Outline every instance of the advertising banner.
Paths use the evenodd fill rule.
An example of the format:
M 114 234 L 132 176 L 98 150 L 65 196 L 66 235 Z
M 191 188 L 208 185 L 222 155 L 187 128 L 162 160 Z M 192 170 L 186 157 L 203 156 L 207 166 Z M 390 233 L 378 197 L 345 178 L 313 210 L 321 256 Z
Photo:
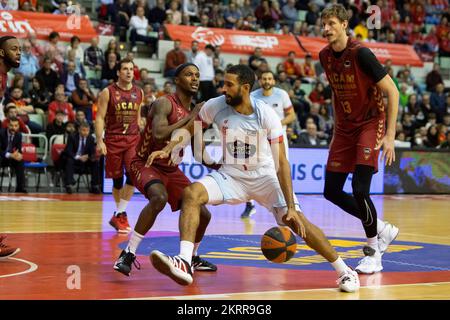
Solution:
M 70 38 L 75 35 L 79 37 L 82 42 L 90 42 L 92 38 L 96 37 L 97 33 L 94 29 L 88 16 L 82 16 L 76 13 L 69 15 L 60 15 L 45 13 L 40 13 L 20 11 L 4 11 L 0 10 L 0 36 L 11 35 L 21 38 L 25 38 L 30 32 L 34 32 L 39 40 L 47 40 L 50 33 L 54 31 L 59 33 L 61 41 L 70 41 Z
M 182 49 L 190 49 L 192 40 L 197 40 L 202 48 L 208 44 L 215 46 L 220 45 L 222 52 L 238 54 L 253 54 L 256 47 L 260 47 L 263 51 L 263 55 L 286 57 L 289 51 L 295 51 L 297 57 L 301 58 L 305 56 L 305 52 L 298 45 L 293 35 L 283 35 L 226 29 L 176 25 L 165 25 L 168 33 L 172 40 L 180 39 Z

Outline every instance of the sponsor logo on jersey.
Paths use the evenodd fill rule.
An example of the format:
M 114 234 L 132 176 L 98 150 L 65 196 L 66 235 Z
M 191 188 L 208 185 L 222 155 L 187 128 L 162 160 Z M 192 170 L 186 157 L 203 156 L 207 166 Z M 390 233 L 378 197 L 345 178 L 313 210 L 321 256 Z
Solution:
M 350 60 L 346 60 L 344 63 L 344 67 L 348 68 L 352 65 L 351 64 Z
M 371 152 L 371 148 L 366 147 L 363 151 L 364 151 L 364 156 L 365 160 L 368 160 L 370 156 Z

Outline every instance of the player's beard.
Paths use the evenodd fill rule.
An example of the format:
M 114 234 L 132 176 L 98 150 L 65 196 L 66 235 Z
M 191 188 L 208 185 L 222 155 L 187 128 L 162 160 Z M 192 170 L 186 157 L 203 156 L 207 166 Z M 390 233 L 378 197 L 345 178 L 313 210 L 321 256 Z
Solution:
M 6 65 L 12 68 L 18 68 L 20 66 L 20 62 L 17 62 L 9 57 L 9 55 L 7 55 L 4 57 L 4 61 Z
M 241 90 L 239 87 L 239 92 L 235 95 L 237 96 L 232 97 L 228 95 L 226 95 L 226 101 L 228 105 L 235 107 L 241 104 L 243 100 L 242 93 L 241 95 Z
M 273 85 L 271 84 L 265 84 L 264 86 L 263 84 L 263 89 L 267 91 L 273 88 Z

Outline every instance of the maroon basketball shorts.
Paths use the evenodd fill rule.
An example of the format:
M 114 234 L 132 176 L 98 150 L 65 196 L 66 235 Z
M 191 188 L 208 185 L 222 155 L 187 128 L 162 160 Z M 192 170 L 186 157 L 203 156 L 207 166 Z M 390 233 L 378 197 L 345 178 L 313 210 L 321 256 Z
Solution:
M 133 182 L 133 184 L 141 193 L 147 197 L 146 191 L 147 188 L 156 183 L 160 183 L 165 186 L 168 196 L 168 203 L 170 204 L 172 211 L 180 210 L 183 190 L 192 183 L 190 181 L 179 168 L 175 168 L 175 170 L 168 171 L 161 167 L 158 167 L 153 165 L 149 167 L 145 167 L 146 160 L 138 160 L 134 159 L 132 162 L 130 176 Z
M 105 138 L 105 144 L 107 149 L 107 153 L 105 161 L 105 168 L 106 178 L 110 178 L 115 179 L 119 178 L 123 176 L 124 168 L 128 174 L 130 170 L 131 161 L 135 154 L 135 150 L 139 140 L 139 135 L 112 135 Z
M 374 167 L 376 173 L 378 170 L 378 164 L 379 150 L 374 150 L 378 142 L 382 140 L 384 136 L 385 125 L 383 119 L 376 119 L 376 120 L 358 127 L 350 133 L 343 133 L 336 129 L 330 146 L 327 164 L 327 171 L 349 173 L 354 172 L 356 165 L 364 165 Z

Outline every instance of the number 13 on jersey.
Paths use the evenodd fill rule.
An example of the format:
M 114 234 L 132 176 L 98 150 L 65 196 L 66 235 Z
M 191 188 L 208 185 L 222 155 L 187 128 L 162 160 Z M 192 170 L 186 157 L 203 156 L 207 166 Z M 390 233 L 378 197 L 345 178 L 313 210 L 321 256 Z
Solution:
M 341 104 L 344 111 L 344 113 L 350 114 L 352 110 L 350 104 L 350 102 L 348 101 L 340 101 Z

